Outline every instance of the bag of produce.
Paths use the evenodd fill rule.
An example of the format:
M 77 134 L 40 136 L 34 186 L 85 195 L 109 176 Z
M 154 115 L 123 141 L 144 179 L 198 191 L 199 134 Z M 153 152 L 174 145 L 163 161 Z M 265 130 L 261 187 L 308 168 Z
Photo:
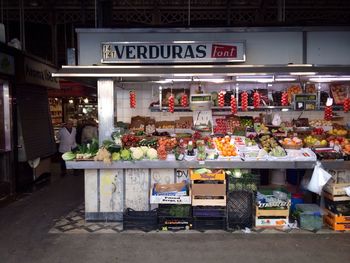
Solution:
M 317 162 L 313 172 L 312 177 L 307 187 L 308 190 L 315 193 L 319 195 L 321 195 L 322 189 L 329 179 L 333 176 L 323 169 L 320 162 Z

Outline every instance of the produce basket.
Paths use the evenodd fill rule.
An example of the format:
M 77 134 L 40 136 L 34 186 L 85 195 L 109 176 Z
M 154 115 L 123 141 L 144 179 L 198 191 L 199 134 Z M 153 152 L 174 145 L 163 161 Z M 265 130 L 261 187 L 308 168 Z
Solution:
M 302 148 L 302 144 L 298 145 L 293 145 L 285 144 L 281 143 L 282 147 L 285 149 L 291 149 L 300 150 Z

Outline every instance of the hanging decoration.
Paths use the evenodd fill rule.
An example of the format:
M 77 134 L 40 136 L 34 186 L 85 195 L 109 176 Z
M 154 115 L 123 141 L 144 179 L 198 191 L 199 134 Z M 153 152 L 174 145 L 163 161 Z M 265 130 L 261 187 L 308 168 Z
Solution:
M 181 97 L 181 103 L 182 107 L 187 107 L 188 105 L 188 97 L 186 93 L 184 92 L 182 96 Z
M 172 93 L 168 99 L 168 105 L 169 111 L 170 113 L 174 113 L 174 100 L 175 102 L 174 97 L 174 96 Z
M 223 91 L 220 91 L 218 95 L 218 103 L 219 107 L 224 107 L 225 103 L 225 93 L 227 92 Z
M 231 95 L 231 99 L 230 103 L 231 107 L 231 112 L 232 114 L 236 114 L 237 112 L 237 108 L 236 99 L 234 95 Z
M 130 108 L 136 108 L 136 95 L 135 91 L 131 91 L 129 92 Z
M 248 94 L 245 90 L 241 95 L 241 103 L 242 111 L 247 111 L 248 109 Z
M 255 91 L 253 95 L 253 105 L 255 109 L 259 107 L 260 105 L 260 99 L 261 101 L 260 93 L 257 91 Z
M 343 106 L 345 114 L 346 113 L 350 111 L 350 98 L 345 98 Z
M 332 98 L 328 98 L 327 100 L 325 109 L 324 114 L 324 118 L 326 121 L 330 121 L 332 119 L 333 115 L 333 110 L 332 106 L 333 104 L 333 100 Z
M 325 107 L 324 116 L 324 120 L 329 121 L 331 120 L 333 115 L 333 111 L 332 106 L 327 106 Z
M 288 106 L 289 104 L 288 98 L 288 94 L 287 92 L 283 92 L 282 94 L 281 101 L 281 105 L 284 106 Z

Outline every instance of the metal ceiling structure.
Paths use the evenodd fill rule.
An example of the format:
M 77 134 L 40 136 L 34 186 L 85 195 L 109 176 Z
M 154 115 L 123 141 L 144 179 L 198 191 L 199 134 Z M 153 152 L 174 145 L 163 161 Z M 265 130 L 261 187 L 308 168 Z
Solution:
M 75 46 L 75 35 L 74 28 L 79 27 L 178 27 L 255 26 L 337 26 L 350 25 L 350 0 L 228 0 L 113 0 L 4 0 L 0 0 L 0 14 L 1 22 L 5 24 L 7 39 L 18 38 L 28 51 L 40 56 L 50 60 L 57 64 L 65 64 L 66 48 Z M 46 45 L 41 42 L 45 41 Z

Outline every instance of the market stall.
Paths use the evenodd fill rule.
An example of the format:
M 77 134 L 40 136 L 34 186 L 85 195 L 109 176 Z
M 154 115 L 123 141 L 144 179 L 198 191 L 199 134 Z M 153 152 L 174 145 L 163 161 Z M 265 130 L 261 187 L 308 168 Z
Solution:
M 177 224 L 188 229 L 189 225 L 197 229 L 214 227 L 219 228 L 234 221 L 233 200 L 252 201 L 256 198 L 242 195 L 241 199 L 234 198 L 236 192 L 230 190 L 238 185 L 239 177 L 247 181 L 236 190 L 257 190 L 253 170 L 268 169 L 275 176 L 283 177 L 281 182 L 285 182 L 286 169 L 301 170 L 312 170 L 320 159 L 325 168 L 344 172 L 339 182 L 348 177 L 348 151 L 350 146 L 347 136 L 349 102 L 348 95 L 350 76 L 349 58 L 345 58 L 339 54 L 334 58 L 327 57 L 324 64 L 312 51 L 319 46 L 306 46 L 308 53 L 304 52 L 300 31 L 254 32 L 223 29 L 194 30 L 148 32 L 92 30 L 79 30 L 78 34 L 81 45 L 79 66 L 64 66 L 55 76 L 66 78 L 88 78 L 97 80 L 99 131 L 99 141 L 79 148 L 78 152 L 65 154 L 68 169 L 85 169 L 85 214 L 87 220 L 128 220 L 133 217 L 133 211 L 148 211 L 157 206 L 160 227 L 169 229 Z M 263 192 L 259 190 L 256 201 L 257 209 L 255 213 L 257 226 L 282 226 L 288 223 L 290 200 L 290 193 L 282 191 Z M 187 211 L 186 205 L 192 205 L 191 216 L 187 213 L 180 222 L 160 217 L 161 212 L 180 214 L 179 209 L 167 206 L 177 204 Z M 331 40 L 338 44 L 338 50 L 347 49 L 340 39 L 349 39 L 350 32 L 340 32 L 338 38 Z M 331 41 L 327 38 L 330 32 L 309 32 L 311 44 L 315 37 Z M 275 203 L 286 211 L 277 213 L 275 208 L 265 209 Z M 143 41 L 145 36 L 153 38 L 150 42 Z M 129 42 L 116 42 L 119 37 Z M 258 52 L 265 47 L 265 55 Z M 321 65 L 306 64 L 316 61 Z M 331 67 L 325 64 L 339 64 Z M 153 214 L 149 213 L 151 223 Z

